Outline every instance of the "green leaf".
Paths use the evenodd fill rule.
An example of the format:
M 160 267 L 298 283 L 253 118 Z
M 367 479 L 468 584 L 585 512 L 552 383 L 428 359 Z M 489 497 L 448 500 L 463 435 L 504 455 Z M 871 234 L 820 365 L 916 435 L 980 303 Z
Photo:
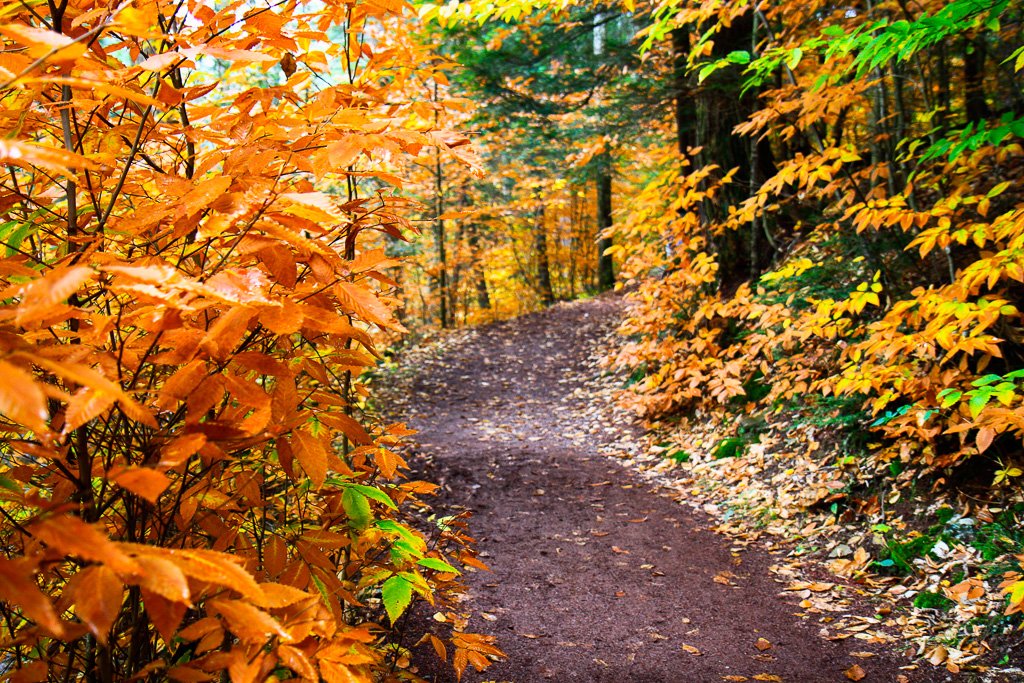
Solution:
M 977 379 L 972 382 L 972 386 L 979 387 L 985 386 L 1002 379 L 1001 375 L 992 374 L 988 374 Z
M 392 509 L 397 509 L 397 507 L 391 498 L 384 492 L 379 489 L 369 486 L 354 484 L 344 484 L 346 490 L 353 489 L 357 491 L 366 497 L 381 503 Z
M 972 417 L 975 420 L 987 404 L 991 395 L 991 392 L 979 392 L 972 395 L 968 403 Z
M 701 83 L 712 73 L 716 70 L 719 66 L 718 62 L 714 62 L 704 67 L 699 71 L 698 76 L 698 81 Z
M 733 51 L 726 58 L 729 62 L 739 64 L 748 64 L 751 60 L 751 56 L 749 52 L 745 51 Z
M 437 558 L 423 558 L 416 564 L 438 571 L 448 573 L 460 574 L 459 571 L 447 563 Z
M 790 69 L 795 69 L 799 63 L 802 57 L 803 51 L 801 48 L 795 48 L 791 53 L 787 61 L 787 64 Z
M 358 529 L 364 529 L 370 522 L 372 518 L 372 514 L 368 500 L 364 495 L 353 487 L 346 487 L 342 497 L 342 503 L 346 513 L 349 518 L 350 525 Z
M 7 489 L 14 492 L 20 493 L 21 489 L 17 482 L 2 475 L 0 475 L 0 488 Z
M 937 395 L 940 400 L 940 406 L 943 408 L 947 408 L 953 405 L 959 401 L 963 394 L 961 391 L 948 389 L 942 391 Z
M 40 229 L 41 225 L 33 222 L 25 222 L 20 225 L 8 235 L 4 241 L 6 248 L 6 256 L 12 256 L 17 253 L 22 243 L 26 238 L 35 233 Z
M 374 524 L 377 528 L 385 532 L 399 537 L 408 543 L 412 547 L 416 549 L 417 553 L 421 555 L 426 549 L 426 544 L 423 538 L 415 533 L 407 526 L 391 520 L 379 520 Z
M 397 575 L 386 580 L 382 586 L 382 599 L 389 618 L 393 626 L 411 602 L 413 586 L 404 576 Z

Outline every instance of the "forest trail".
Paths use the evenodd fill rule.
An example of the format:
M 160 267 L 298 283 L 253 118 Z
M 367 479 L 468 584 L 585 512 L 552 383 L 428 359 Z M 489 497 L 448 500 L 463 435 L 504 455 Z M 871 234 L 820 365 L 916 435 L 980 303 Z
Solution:
M 409 425 L 420 431 L 410 457 L 415 467 L 443 486 L 435 512 L 449 515 L 461 505 L 473 511 L 469 529 L 492 572 L 476 571 L 465 576 L 471 591 L 469 631 L 494 635 L 509 658 L 480 673 L 468 668 L 463 681 L 654 683 L 778 680 L 789 682 L 848 681 L 845 671 L 858 664 L 869 682 L 945 680 L 945 672 L 898 669 L 909 662 L 866 640 L 827 641 L 818 636 L 820 614 L 801 621 L 797 599 L 778 595 L 783 586 L 773 580 L 768 567 L 781 558 L 733 546 L 728 539 L 707 529 L 712 522 L 672 500 L 671 494 L 638 482 L 606 452 L 623 448 L 635 435 L 629 426 L 595 410 L 589 394 L 600 372 L 588 358 L 593 344 L 611 330 L 623 306 L 619 298 L 601 297 L 478 328 L 439 356 L 423 362 L 404 408 Z M 450 665 L 443 666 L 425 643 L 417 651 L 421 676 L 434 683 L 455 681 Z M 445 632 L 425 610 L 422 627 Z M 870 658 L 853 657 L 850 652 L 879 652 Z

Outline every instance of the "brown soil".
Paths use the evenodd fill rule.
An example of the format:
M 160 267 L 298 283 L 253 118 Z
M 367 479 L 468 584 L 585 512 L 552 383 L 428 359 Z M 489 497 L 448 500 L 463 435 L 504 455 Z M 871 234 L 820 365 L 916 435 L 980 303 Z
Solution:
M 788 682 L 849 681 L 845 671 L 858 664 L 867 674 L 863 681 L 946 681 L 942 670 L 906 668 L 912 661 L 867 640 L 829 641 L 819 637 L 821 615 L 806 615 L 767 570 L 780 559 L 760 550 L 737 552 L 728 539 L 707 529 L 713 522 L 633 477 L 613 459 L 603 454 L 629 439 L 632 427 L 607 414 L 595 422 L 586 394 L 598 371 L 587 360 L 588 348 L 611 328 L 622 313 L 619 299 L 604 298 L 560 305 L 543 312 L 481 328 L 425 366 L 412 384 L 405 417 L 420 432 L 410 460 L 430 479 L 442 485 L 436 513 L 449 514 L 463 506 L 475 512 L 469 527 L 493 573 L 478 571 L 465 576 L 473 597 L 464 607 L 474 615 L 467 630 L 497 636 L 497 645 L 510 656 L 481 673 L 468 669 L 463 681 L 660 683 L 780 680 Z M 443 665 L 427 644 L 413 653 L 422 677 L 436 683 L 456 680 L 450 665 Z M 448 627 L 432 622 L 429 608 L 418 617 L 417 626 L 446 636 Z M 858 659 L 850 653 L 868 651 L 876 656 Z

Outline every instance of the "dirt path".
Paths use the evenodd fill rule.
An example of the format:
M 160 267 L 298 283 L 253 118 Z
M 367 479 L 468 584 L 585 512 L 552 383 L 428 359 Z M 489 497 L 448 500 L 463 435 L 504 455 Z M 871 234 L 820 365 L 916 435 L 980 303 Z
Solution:
M 420 432 L 413 460 L 444 488 L 438 508 L 465 506 L 475 512 L 469 527 L 493 573 L 470 573 L 473 619 L 468 630 L 498 636 L 498 644 L 511 658 L 479 674 L 470 668 L 463 681 L 661 683 L 779 680 L 790 682 L 848 681 L 844 672 L 857 663 L 867 674 L 865 682 L 943 680 L 933 672 L 898 670 L 909 662 L 886 653 L 880 645 L 863 640 L 826 641 L 818 636 L 820 614 L 802 620 L 797 599 L 779 596 L 780 588 L 767 569 L 777 558 L 756 551 L 738 552 L 725 537 L 706 530 L 710 522 L 637 481 L 602 452 L 614 451 L 629 439 L 629 427 L 597 414 L 585 395 L 597 371 L 587 363 L 587 346 L 608 331 L 621 311 L 619 300 L 601 297 L 482 328 L 448 354 L 433 361 L 413 384 L 407 419 Z M 438 683 L 456 680 L 449 666 L 441 667 L 427 645 L 417 650 L 424 679 Z M 852 657 L 858 651 L 881 653 L 869 658 Z

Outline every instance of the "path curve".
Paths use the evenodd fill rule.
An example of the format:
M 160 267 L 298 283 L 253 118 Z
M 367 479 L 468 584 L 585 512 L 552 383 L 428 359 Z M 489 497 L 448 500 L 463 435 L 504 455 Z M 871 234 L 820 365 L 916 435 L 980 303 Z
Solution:
M 737 552 L 728 539 L 707 529 L 712 522 L 637 480 L 601 451 L 615 450 L 631 427 L 595 414 L 587 395 L 597 370 L 586 356 L 594 341 L 607 334 L 623 311 L 619 298 L 602 297 L 479 328 L 468 339 L 428 365 L 412 385 L 406 420 L 419 432 L 410 460 L 443 487 L 435 508 L 443 515 L 463 505 L 474 512 L 469 528 L 493 573 L 475 572 L 466 576 L 472 598 L 467 608 L 475 613 L 468 630 L 495 636 L 510 658 L 480 673 L 468 669 L 462 681 L 629 683 L 666 683 L 776 680 L 805 683 L 851 680 L 843 672 L 857 664 L 867 673 L 864 682 L 945 680 L 934 671 L 898 669 L 909 662 L 862 640 L 831 642 L 818 637 L 820 615 L 800 618 L 796 599 L 783 596 L 767 568 L 779 559 L 761 551 Z M 421 676 L 433 683 L 455 681 L 451 666 L 441 666 L 429 645 L 415 650 Z M 868 659 L 850 656 L 855 650 L 881 653 Z M 420 626 L 431 629 L 429 617 Z

